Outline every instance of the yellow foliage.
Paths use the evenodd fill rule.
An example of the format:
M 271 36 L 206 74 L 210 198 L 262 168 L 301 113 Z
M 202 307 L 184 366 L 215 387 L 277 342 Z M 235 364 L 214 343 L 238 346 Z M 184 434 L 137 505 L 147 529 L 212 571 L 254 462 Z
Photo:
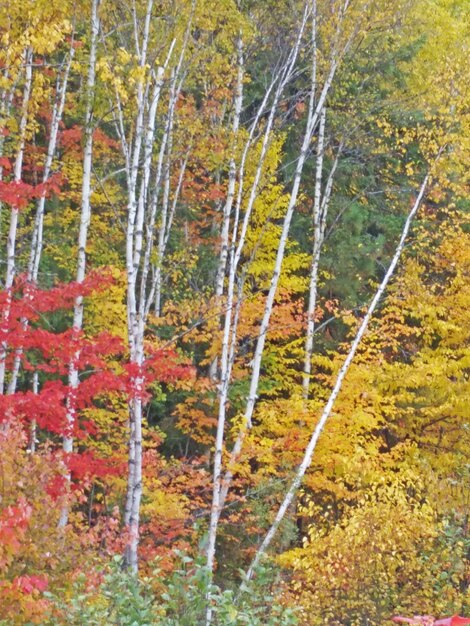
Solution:
M 281 135 L 273 137 L 265 159 L 263 171 L 246 238 L 246 245 L 244 249 L 244 255 L 247 260 L 247 290 L 253 292 L 269 288 L 282 229 L 282 223 L 289 200 L 289 195 L 277 178 L 277 172 L 283 153 L 285 136 Z M 285 290 L 290 293 L 303 292 L 306 287 L 305 271 L 309 265 L 309 256 L 299 250 L 297 244 L 292 241 L 288 243 L 279 284 L 279 291 Z M 258 162 L 260 146 L 258 144 L 252 151 L 249 157 L 244 189 L 248 198 Z
M 395 613 L 443 614 L 460 601 L 455 583 L 465 574 L 458 569 L 449 573 L 449 580 L 438 578 L 450 556 L 448 547 L 438 542 L 445 529 L 437 522 L 435 510 L 423 499 L 423 486 L 418 475 L 411 470 L 402 469 L 399 473 L 392 471 L 364 491 L 360 499 L 339 520 L 333 507 L 320 508 L 310 499 L 300 509 L 300 513 L 312 520 L 302 547 L 287 552 L 280 559 L 282 564 L 293 569 L 294 577 L 290 585 L 292 598 L 301 608 L 301 625 L 318 626 L 327 623 L 347 624 L 358 626 L 366 622 L 374 626 L 382 626 Z
M 106 268 L 112 281 L 105 289 L 97 291 L 87 301 L 85 309 L 85 322 L 84 326 L 87 333 L 94 334 L 105 331 L 115 336 L 119 337 L 125 341 L 127 337 L 126 280 L 126 272 L 115 266 L 110 266 Z

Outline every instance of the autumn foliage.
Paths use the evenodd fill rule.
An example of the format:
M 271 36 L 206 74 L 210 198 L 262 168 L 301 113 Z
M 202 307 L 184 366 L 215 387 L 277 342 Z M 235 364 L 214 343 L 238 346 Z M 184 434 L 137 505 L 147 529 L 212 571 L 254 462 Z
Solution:
M 258 2 L 167 0 L 6 0 L 0 8 L 0 626 L 37 624 L 203 626 L 354 626 L 391 624 L 393 615 L 467 615 L 470 610 L 469 530 L 470 266 L 469 205 L 470 137 L 468 53 L 470 14 L 466 0 L 265 0 Z

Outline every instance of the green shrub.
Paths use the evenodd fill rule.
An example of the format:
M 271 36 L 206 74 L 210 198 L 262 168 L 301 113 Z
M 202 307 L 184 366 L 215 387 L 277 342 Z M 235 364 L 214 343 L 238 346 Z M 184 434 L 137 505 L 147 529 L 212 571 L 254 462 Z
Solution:
M 87 590 L 85 573 L 75 583 L 72 596 L 66 599 L 58 594 L 46 594 L 51 603 L 50 618 L 43 626 L 204 626 L 208 597 L 213 608 L 212 626 L 294 626 L 297 622 L 294 609 L 282 606 L 276 597 L 276 573 L 270 566 L 258 567 L 254 581 L 246 581 L 242 574 L 242 582 L 238 589 L 223 589 L 211 583 L 207 568 L 200 562 L 179 553 L 179 567 L 169 576 L 160 581 L 161 572 L 156 568 L 151 578 L 139 578 L 121 569 L 120 558 L 116 557 L 107 569 L 101 584 L 97 589 Z M 157 595 L 153 590 L 157 586 L 164 591 Z

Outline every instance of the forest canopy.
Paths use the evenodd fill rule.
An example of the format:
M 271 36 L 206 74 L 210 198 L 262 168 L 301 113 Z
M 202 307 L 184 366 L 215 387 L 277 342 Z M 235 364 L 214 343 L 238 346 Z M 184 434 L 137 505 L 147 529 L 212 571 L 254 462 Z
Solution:
M 469 615 L 470 339 L 470 72 L 470 3 L 461 0 L 3 0 L 0 13 L 0 625 L 322 626 L 386 626 L 394 615 Z

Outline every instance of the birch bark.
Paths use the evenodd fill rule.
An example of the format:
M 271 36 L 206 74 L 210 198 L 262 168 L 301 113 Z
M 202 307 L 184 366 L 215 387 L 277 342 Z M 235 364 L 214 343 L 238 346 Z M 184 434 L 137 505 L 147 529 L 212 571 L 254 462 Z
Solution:
M 14 182 L 17 183 L 21 182 L 25 145 L 26 132 L 28 121 L 28 113 L 31 94 L 32 82 L 32 68 L 33 50 L 29 46 L 25 51 L 25 82 L 23 90 L 22 112 L 19 127 L 19 143 L 14 166 Z M 16 239 L 18 224 L 19 211 L 17 207 L 12 206 L 10 214 L 10 223 L 7 241 L 7 265 L 5 283 L 5 287 L 8 297 L 3 314 L 2 324 L 7 327 L 10 314 L 10 306 L 11 292 L 15 274 L 16 252 Z M 4 394 L 6 370 L 7 342 L 2 342 L 0 354 L 0 394 Z
M 170 100 L 165 130 L 159 153 L 154 190 L 149 194 L 150 173 L 155 130 L 155 123 L 158 104 L 163 83 L 163 76 L 172 54 L 175 42 L 171 44 L 165 64 L 158 72 L 149 115 L 146 120 L 143 113 L 148 104 L 143 96 L 143 86 L 139 86 L 138 91 L 137 129 L 131 166 L 131 174 L 128 178 L 130 182 L 126 258 L 128 278 L 127 306 L 128 310 L 128 330 L 131 362 L 136 365 L 140 373 L 133 380 L 134 396 L 130 401 L 128 479 L 124 521 L 129 533 L 129 537 L 124 556 L 125 563 L 132 571 L 137 572 L 140 516 L 140 504 L 142 493 L 142 394 L 145 383 L 143 368 L 145 360 L 144 337 L 146 322 L 154 287 L 148 292 L 147 278 L 149 273 L 154 237 L 154 229 L 159 195 L 162 181 L 165 177 L 163 170 L 164 157 L 171 142 L 175 106 L 181 85 L 178 81 L 184 57 L 187 38 L 186 35 L 178 64 L 171 83 Z M 143 52 L 147 50 L 152 3 L 149 2 L 142 47 Z M 139 170 L 141 175 L 140 194 L 136 211 L 135 191 Z M 144 160 L 144 167 L 139 169 L 142 135 L 145 135 Z M 169 198 L 169 187 L 164 198 L 168 218 Z M 140 270 L 140 287 L 137 281 L 137 275 Z M 167 225 L 165 221 L 163 236 Z M 169 172 L 167 179 L 169 185 Z
M 93 111 L 96 71 L 97 44 L 100 25 L 98 13 L 100 0 L 92 0 L 91 9 L 91 34 L 89 60 L 86 89 L 86 111 L 85 116 L 83 168 L 80 223 L 78 239 L 78 251 L 76 283 L 83 283 L 86 273 L 86 250 L 88 231 L 91 215 L 91 185 L 93 150 Z M 69 390 L 67 401 L 67 431 L 63 438 L 63 447 L 64 453 L 68 454 L 72 452 L 74 443 L 73 432 L 76 420 L 75 397 L 79 383 L 78 360 L 80 356 L 79 349 L 75 354 L 69 366 L 68 384 Z M 83 321 L 83 296 L 78 296 L 74 302 L 73 330 L 77 337 L 81 333 Z M 59 522 L 59 527 L 64 527 L 68 521 L 68 507 L 64 506 L 61 511 Z M 67 473 L 67 481 L 70 482 L 70 475 Z
M 158 202 L 161 191 L 161 184 L 163 179 L 163 193 L 157 239 L 156 262 L 149 298 L 149 304 L 142 309 L 149 309 L 151 300 L 154 300 L 154 309 L 156 317 L 161 315 L 162 285 L 162 266 L 173 218 L 181 188 L 191 146 L 188 146 L 188 151 L 184 160 L 172 205 L 170 206 L 170 178 L 174 124 L 176 104 L 180 95 L 184 79 L 183 72 L 183 64 L 191 30 L 191 26 L 195 8 L 195 0 L 192 1 L 191 12 L 185 33 L 182 47 L 177 65 L 172 74 L 169 102 L 167 116 L 167 121 L 159 155 L 154 190 L 151 205 L 148 228 L 148 242 L 144 264 L 145 270 L 145 279 L 147 279 L 150 263 L 150 255 L 154 245 L 153 236 L 157 215 Z
M 42 182 L 46 183 L 49 179 L 52 169 L 53 162 L 56 152 L 59 127 L 62 120 L 71 66 L 75 55 L 75 49 L 72 44 L 70 49 L 68 59 L 64 71 L 63 76 L 57 79 L 56 96 L 53 107 L 49 140 L 45 162 Z M 43 241 L 43 230 L 45 203 L 45 193 L 38 200 L 33 233 L 31 251 L 28 268 L 28 281 L 37 282 L 40 261 L 42 253 Z
M 8 119 L 11 109 L 15 92 L 16 80 L 14 80 L 12 85 L 2 91 L 2 95 L 0 101 L 0 119 L 4 120 Z M 0 157 L 2 157 L 4 152 L 5 136 L 1 135 L 0 138 Z M 4 75 L 5 83 L 10 79 L 9 70 L 5 70 Z M 3 204 L 0 200 L 0 227 L 2 223 L 1 217 L 3 208 Z M 0 166 L 0 182 L 3 178 L 3 166 Z
M 294 478 L 278 511 L 274 521 L 263 540 L 247 572 L 247 578 L 250 579 L 260 560 L 272 541 L 303 480 L 305 474 L 312 461 L 313 454 L 320 436 L 330 415 L 335 402 L 359 345 L 366 331 L 371 318 L 390 280 L 394 273 L 402 252 L 413 220 L 420 206 L 428 185 L 430 175 L 427 174 L 422 184 L 414 204 L 406 220 L 394 255 L 387 271 L 375 294 L 361 323 L 345 360 L 339 372 L 330 396 L 306 448 L 303 459 L 297 470 Z
M 317 103 L 315 101 L 316 62 L 312 62 L 312 80 L 309 101 L 307 120 L 302 145 L 297 163 L 290 197 L 284 220 L 269 291 L 266 299 L 263 316 L 258 334 L 252 366 L 252 373 L 248 398 L 244 415 L 244 422 L 232 449 L 227 470 L 223 479 L 223 485 L 220 492 L 219 509 L 222 508 L 229 490 L 233 475 L 231 467 L 240 454 L 247 431 L 251 429 L 253 412 L 256 403 L 262 358 L 274 302 L 281 271 L 284 254 L 291 222 L 298 196 L 304 166 L 313 134 L 324 106 L 338 66 L 338 58 L 333 58 L 328 75 L 324 84 Z
M 232 320 L 236 273 L 244 245 L 249 223 L 256 198 L 259 192 L 259 184 L 263 170 L 263 166 L 279 101 L 287 83 L 291 79 L 301 45 L 303 33 L 309 12 L 306 6 L 302 24 L 294 47 L 281 71 L 281 75 L 264 133 L 261 150 L 240 233 L 238 234 L 238 222 L 242 199 L 242 192 L 241 179 L 239 183 L 239 192 L 237 200 L 236 215 L 233 227 L 232 244 L 232 251 L 236 243 L 236 249 L 231 255 L 221 358 L 221 376 L 219 388 L 219 409 L 214 456 L 213 483 L 213 491 L 207 553 L 207 567 L 209 572 L 213 571 L 219 517 L 224 501 L 222 479 L 222 457 L 224 445 L 225 424 L 226 418 L 226 404 L 228 396 L 230 359 L 230 336 L 233 329 Z M 245 147 L 240 170 L 242 174 L 251 141 L 251 133 L 250 138 Z M 210 624 L 212 620 L 212 611 L 209 597 L 207 602 L 206 625 Z
M 63 76 L 57 79 L 56 94 L 53 107 L 51 119 L 51 127 L 42 181 L 45 184 L 49 179 L 56 150 L 58 132 L 64 109 L 68 78 L 75 51 L 73 45 L 70 50 L 69 57 Z M 30 258 L 28 266 L 27 279 L 29 283 L 37 283 L 40 262 L 43 244 L 43 230 L 46 193 L 45 190 L 37 202 L 37 209 L 33 229 Z M 15 394 L 21 361 L 22 349 L 16 351 L 14 362 L 8 387 L 8 394 Z M 27 320 L 23 320 L 23 328 L 26 329 L 28 324 Z
M 314 198 L 314 213 L 313 217 L 314 227 L 314 237 L 309 287 L 309 292 L 307 312 L 307 322 L 302 387 L 302 396 L 305 402 L 308 400 L 311 375 L 311 362 L 313 351 L 313 342 L 315 330 L 315 310 L 317 301 L 318 275 L 321 252 L 324 239 L 329 203 L 331 195 L 333 182 L 343 147 L 343 141 L 339 146 L 323 192 L 321 188 L 321 182 L 323 171 L 323 158 L 326 109 L 324 109 L 320 123 L 319 140 L 316 169 L 316 180 Z
M 139 222 L 143 223 L 143 214 L 145 207 L 145 173 L 141 191 L 142 199 L 138 208 L 136 193 L 141 151 L 144 133 L 145 94 L 149 92 L 145 87 L 143 75 L 137 85 L 137 106 L 134 144 L 133 148 L 129 145 L 128 154 L 132 154 L 128 167 L 128 212 L 126 244 L 127 293 L 128 334 L 131 362 L 141 369 L 143 361 L 143 321 L 138 313 L 137 286 L 137 279 L 142 241 L 142 226 L 139 227 Z M 142 403 L 141 394 L 143 383 L 142 375 L 137 375 L 133 380 L 133 396 L 129 404 L 129 424 L 128 481 L 124 517 L 124 522 L 129 534 L 124 556 L 126 566 L 136 572 L 138 565 L 137 551 L 139 538 L 140 503 L 142 492 Z M 135 14 L 134 25 L 136 53 L 139 59 L 139 67 L 143 71 L 146 64 L 153 0 L 148 0 L 141 46 L 139 42 L 138 31 Z M 145 163 L 147 171 L 151 167 L 148 157 Z
M 345 0 L 338 13 L 338 19 L 330 61 L 329 69 L 318 99 L 316 102 L 317 78 L 317 1 L 312 0 L 310 13 L 312 17 L 311 46 L 312 54 L 311 77 L 311 85 L 307 121 L 302 147 L 297 163 L 289 204 L 287 209 L 269 292 L 266 300 L 263 318 L 261 322 L 252 365 L 252 375 L 250 385 L 250 390 L 244 416 L 244 422 L 233 446 L 227 466 L 227 470 L 222 480 L 219 501 L 219 515 L 224 505 L 233 477 L 232 467 L 239 456 L 247 433 L 251 426 L 251 421 L 256 401 L 262 355 L 264 350 L 265 338 L 268 328 L 273 304 L 281 269 L 285 246 L 292 216 L 295 206 L 302 176 L 303 167 L 307 156 L 307 149 L 317 125 L 338 68 L 342 60 L 351 46 L 357 33 L 356 27 L 342 46 L 340 41 L 344 18 L 351 0 Z
M 237 137 L 240 124 L 240 117 L 242 109 L 243 101 L 244 60 L 243 53 L 243 44 L 241 36 L 238 37 L 237 47 L 238 69 L 236 90 L 234 101 L 234 110 L 232 128 L 232 153 L 229 164 L 227 194 L 223 212 L 219 261 L 216 277 L 215 295 L 217 299 L 222 296 L 224 287 L 224 277 L 227 263 L 230 225 L 230 219 L 235 196 L 237 172 L 236 159 L 234 154 L 237 143 Z
M 224 442 L 226 414 L 226 405 L 228 397 L 230 370 L 230 337 L 236 334 L 236 327 L 233 323 L 238 319 L 233 315 L 234 309 L 236 278 L 237 270 L 239 265 L 254 204 L 258 195 L 261 176 L 279 100 L 291 73 L 284 72 L 284 78 L 277 88 L 264 134 L 261 152 L 249 197 L 240 233 L 238 233 L 238 222 L 242 199 L 240 192 L 237 204 L 236 216 L 233 227 L 232 250 L 236 248 L 231 255 L 227 293 L 226 307 L 221 354 L 221 371 L 219 387 L 219 407 L 214 462 L 213 498 L 208 548 L 208 569 L 213 567 L 215 552 L 215 543 L 219 516 L 222 505 L 220 501 L 222 472 L 222 458 Z
M 326 115 L 326 107 L 322 108 L 319 130 L 316 165 L 313 214 L 314 238 L 312 260 L 309 289 L 309 298 L 307 312 L 307 327 L 304 368 L 303 385 L 303 396 L 304 400 L 308 399 L 309 386 L 311 369 L 311 359 L 313 347 L 314 322 L 317 294 L 317 288 L 318 266 L 320 254 L 321 242 L 321 226 L 322 218 L 320 214 L 321 196 L 321 185 L 323 169 Z
M 237 82 L 234 101 L 234 110 L 232 126 L 232 153 L 229 163 L 228 182 L 226 199 L 223 210 L 222 221 L 222 225 L 220 233 L 220 249 L 218 266 L 216 271 L 215 292 L 215 305 L 217 311 L 221 304 L 221 299 L 224 289 L 224 281 L 226 270 L 229 247 L 230 226 L 232 209 L 235 195 L 237 176 L 237 165 L 235 155 L 235 151 L 237 143 L 243 99 L 244 60 L 243 55 L 243 45 L 241 33 L 237 42 L 237 53 L 238 67 Z M 209 378 L 214 381 L 217 379 L 217 366 L 218 360 L 216 356 L 212 362 L 209 369 Z

